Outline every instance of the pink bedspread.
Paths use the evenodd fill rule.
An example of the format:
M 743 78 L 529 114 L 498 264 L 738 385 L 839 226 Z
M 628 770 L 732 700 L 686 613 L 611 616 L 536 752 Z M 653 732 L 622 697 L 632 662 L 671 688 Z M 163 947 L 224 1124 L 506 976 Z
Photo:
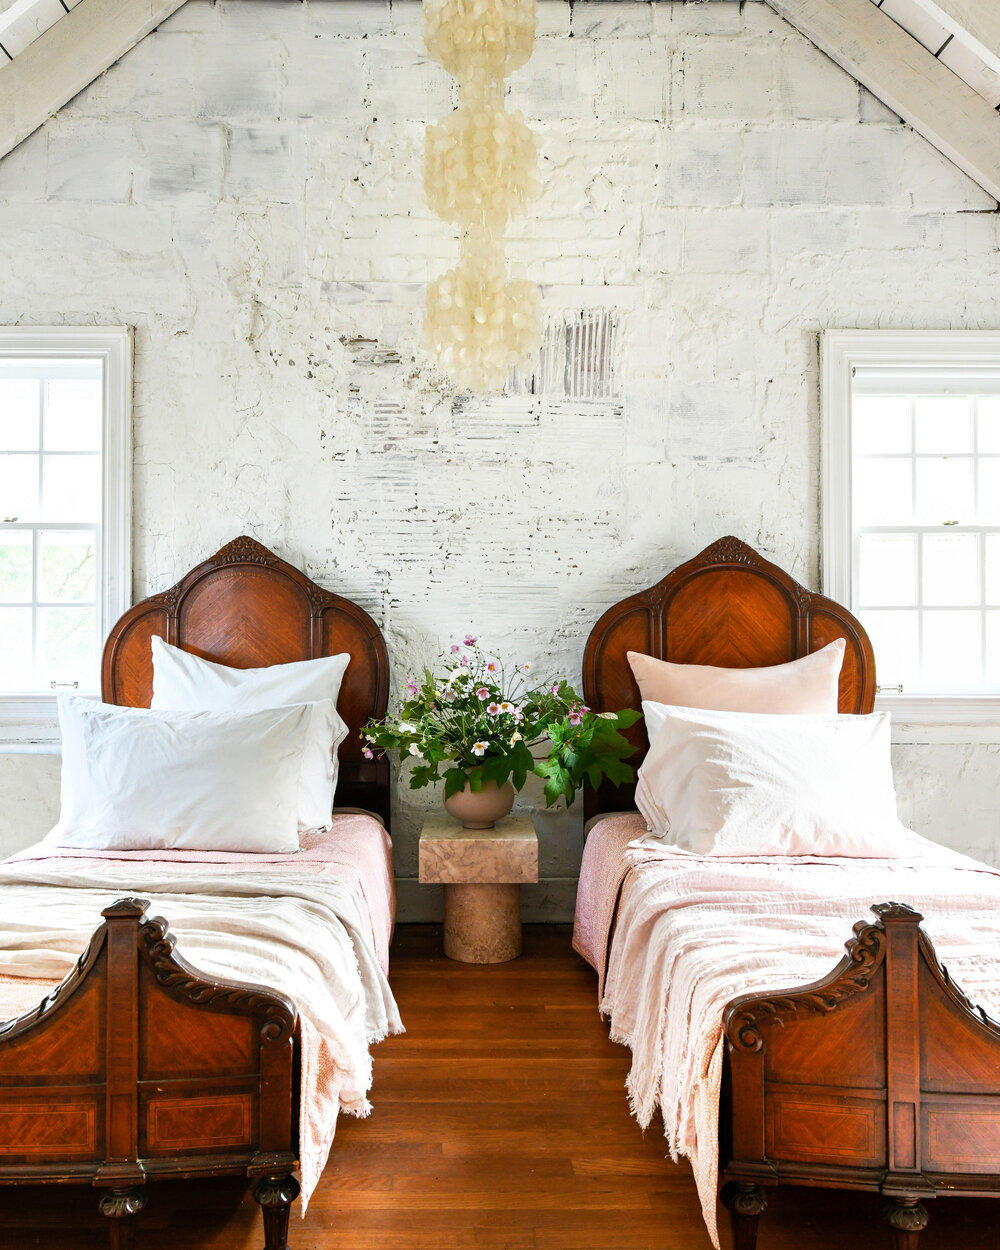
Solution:
M 131 865 L 169 869 L 182 875 L 187 868 L 200 875 L 216 866 L 222 871 L 264 873 L 271 867 L 316 878 L 337 878 L 355 893 L 374 954 L 383 972 L 388 972 L 388 955 L 393 927 L 395 900 L 391 842 L 382 822 L 366 813 L 346 808 L 335 813 L 330 831 L 302 835 L 301 850 L 293 855 L 271 855 L 224 852 L 166 851 L 104 852 L 47 846 L 40 842 L 12 856 L 6 863 L 66 866 L 72 864 L 82 872 L 114 868 L 120 871 Z M 333 1136 L 341 1083 L 330 1049 L 305 1014 L 298 1017 L 301 1047 L 300 1150 L 303 1185 L 303 1213 L 324 1165 Z M 10 1019 L 30 1009 L 59 982 L 55 980 L 0 975 L 0 1020 Z
M 911 857 L 895 861 L 775 857 L 725 859 L 680 852 L 646 835 L 638 813 L 604 818 L 593 827 L 585 848 L 578 895 L 574 945 L 601 975 L 600 1010 L 609 1018 L 612 1037 L 633 1049 L 628 1088 L 633 1113 L 645 1129 L 659 1107 L 672 1157 L 687 1156 L 691 1160 L 709 1236 L 718 1247 L 716 1212 L 719 1096 L 722 1068 L 722 1015 L 727 1002 L 743 992 L 766 992 L 806 984 L 827 974 L 839 961 L 855 920 L 870 919 L 870 905 L 890 900 L 909 903 L 924 914 L 924 926 L 956 982 L 991 1014 L 1000 1017 L 1000 872 L 919 838 Z

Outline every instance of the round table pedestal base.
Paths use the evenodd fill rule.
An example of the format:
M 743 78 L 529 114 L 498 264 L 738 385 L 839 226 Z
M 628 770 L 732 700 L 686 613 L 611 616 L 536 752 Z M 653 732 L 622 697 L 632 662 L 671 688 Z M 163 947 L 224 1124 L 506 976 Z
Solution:
M 518 957 L 522 952 L 522 938 L 520 908 L 520 884 L 469 884 L 446 884 L 444 888 L 444 952 L 447 957 L 460 962 L 479 964 L 502 963 Z

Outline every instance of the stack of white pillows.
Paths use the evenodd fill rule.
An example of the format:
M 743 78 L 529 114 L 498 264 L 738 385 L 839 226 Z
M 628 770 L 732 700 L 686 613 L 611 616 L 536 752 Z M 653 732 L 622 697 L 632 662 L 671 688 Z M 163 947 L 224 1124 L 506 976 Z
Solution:
M 344 654 L 262 668 L 238 669 L 206 661 L 153 637 L 153 689 L 150 709 L 118 707 L 67 694 L 58 698 L 62 740 L 61 814 L 47 841 L 62 846 L 107 850 L 175 849 L 288 853 L 298 850 L 301 831 L 330 828 L 338 768 L 337 749 L 349 730 L 335 707 L 350 656 Z
M 641 693 L 650 749 L 639 771 L 635 799 L 650 832 L 682 850 L 718 856 L 799 855 L 885 858 L 913 854 L 916 837 L 899 822 L 891 768 L 889 713 L 838 714 L 838 685 L 846 643 L 840 639 L 801 659 L 768 668 L 732 669 L 675 664 L 630 651 L 627 656 Z

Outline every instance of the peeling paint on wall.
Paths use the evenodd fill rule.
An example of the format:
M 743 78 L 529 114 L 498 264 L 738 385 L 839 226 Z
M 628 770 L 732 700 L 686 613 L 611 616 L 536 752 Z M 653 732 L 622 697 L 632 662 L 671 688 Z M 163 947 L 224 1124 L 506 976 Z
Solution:
M 481 400 L 459 395 L 417 352 L 425 278 L 454 262 L 456 239 L 422 202 L 422 127 L 451 107 L 449 78 L 422 55 L 419 4 L 192 0 L 0 164 L 0 323 L 135 325 L 135 595 L 156 592 L 237 533 L 250 532 L 326 585 L 362 603 L 385 628 L 396 683 L 470 626 L 499 650 L 577 679 L 586 632 L 609 604 L 647 585 L 723 533 L 737 533 L 812 587 L 818 585 L 819 463 L 818 331 L 826 326 L 994 327 L 999 274 L 996 204 L 761 3 L 540 3 L 540 37 L 531 63 L 512 80 L 512 100 L 539 134 L 546 185 L 529 216 L 512 227 L 509 249 L 518 274 L 540 281 L 550 323 L 566 325 L 586 309 L 615 314 L 615 394 L 595 400 L 549 389 Z M 995 747 L 897 747 L 900 808 L 916 829 L 1000 861 Z M 0 850 L 25 844 L 47 828 L 56 802 L 53 760 L 0 757 Z M 544 883 L 532 894 L 532 914 L 566 918 L 581 847 L 579 814 L 539 813 Z M 416 834 L 429 797 L 396 783 L 396 871 L 416 877 Z M 401 890 L 403 918 L 434 902 L 416 883 Z

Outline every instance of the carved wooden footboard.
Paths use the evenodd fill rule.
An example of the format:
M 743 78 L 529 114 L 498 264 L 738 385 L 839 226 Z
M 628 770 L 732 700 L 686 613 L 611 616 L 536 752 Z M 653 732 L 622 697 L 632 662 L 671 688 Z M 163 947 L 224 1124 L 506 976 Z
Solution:
M 178 955 L 164 920 L 146 917 L 146 900 L 125 897 L 109 907 L 76 968 L 36 1009 L 0 1025 L 0 1184 L 55 1181 L 89 1183 L 101 1191 L 100 1209 L 108 1218 L 112 1250 L 132 1250 L 135 1216 L 146 1203 L 146 1182 L 155 1178 L 245 1174 L 253 1181 L 253 1195 L 263 1209 L 267 1250 L 285 1250 L 290 1205 L 300 1189 L 291 1173 L 297 1166 L 296 1011 L 289 999 L 264 987 L 216 980 L 199 974 Z
M 726 1066 L 722 1121 L 723 1200 L 731 1212 L 736 1250 L 753 1250 L 765 1201 L 762 1186 L 785 1182 L 881 1192 L 894 1250 L 914 1250 L 928 1217 L 923 1201 L 941 1194 L 1000 1196 L 1000 1025 L 971 1003 L 951 981 L 919 923 L 922 917 L 904 904 L 888 903 L 874 907 L 876 923 L 857 923 L 845 957 L 827 978 L 806 987 L 778 994 L 740 996 L 729 1005 L 725 1014 Z

